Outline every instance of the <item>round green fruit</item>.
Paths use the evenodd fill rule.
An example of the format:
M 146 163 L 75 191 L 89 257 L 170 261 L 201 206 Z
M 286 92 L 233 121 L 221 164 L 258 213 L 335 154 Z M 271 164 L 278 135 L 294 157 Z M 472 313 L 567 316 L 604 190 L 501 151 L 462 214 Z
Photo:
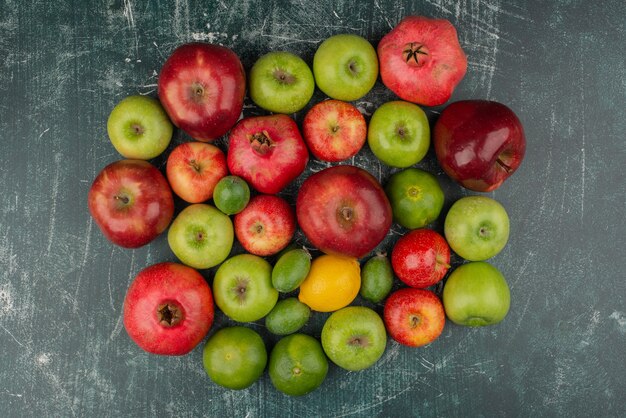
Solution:
M 385 191 L 391 203 L 394 219 L 399 224 L 409 229 L 415 229 L 424 227 L 437 219 L 441 212 L 444 202 L 444 194 L 436 177 L 430 173 L 416 168 L 409 168 L 393 174 L 385 187 Z
M 403 168 L 411 166 L 422 160 L 427 153 L 430 145 L 430 129 L 428 120 L 424 111 L 418 106 L 412 103 L 401 101 L 393 101 L 385 103 L 376 109 L 371 118 L 368 129 L 368 145 L 376 157 L 385 164 L 394 167 Z
M 221 211 L 227 215 L 233 215 L 242 211 L 247 205 L 250 199 L 250 189 L 246 181 L 240 177 L 231 175 L 224 177 L 217 183 L 213 192 L 213 199 L 216 207 Z
M 486 260 L 498 254 L 505 246 L 509 237 L 509 217 L 503 206 L 494 199 L 484 196 L 466 196 L 456 201 L 451 207 L 444 221 L 444 231 L 445 237 L 454 252 L 467 260 L 474 261 L 481 261 Z
M 361 282 L 360 295 L 365 299 L 375 303 L 382 301 L 389 293 L 392 287 L 394 275 L 391 263 L 386 255 L 378 254 L 370 259 L 364 264 L 361 270 Z
M 327 375 L 328 367 L 328 362 L 319 341 L 312 337 L 304 334 L 294 334 L 283 338 L 275 345 L 270 355 L 268 371 L 272 383 L 276 389 L 291 396 L 299 396 L 304 395 L 314 390 L 321 385 Z
M 207 341 L 203 351 L 203 365 L 208 376 L 217 384 L 230 389 L 240 390 L 249 387 L 261 377 L 268 360 L 267 352 L 263 341 L 259 334 L 253 330 L 239 326 L 220 329 Z
M 272 273 L 272 284 L 278 291 L 286 293 L 295 290 L 304 280 L 308 274 L 311 266 L 311 255 L 305 248 L 298 248 L 292 249 L 280 255 L 273 268 Z
M 446 281 L 443 292 L 443 303 L 446 314 L 450 320 L 459 325 L 474 326 L 483 326 L 495 324 L 503 320 L 506 316 L 510 307 L 510 290 L 504 277 L 498 269 L 487 262 L 479 261 L 461 265 L 452 272 Z
M 301 329 L 309 320 L 311 311 L 307 305 L 301 302 L 295 297 L 291 297 L 279 301 L 265 318 L 265 324 L 268 330 L 274 334 L 279 335 L 286 335 L 294 333 Z

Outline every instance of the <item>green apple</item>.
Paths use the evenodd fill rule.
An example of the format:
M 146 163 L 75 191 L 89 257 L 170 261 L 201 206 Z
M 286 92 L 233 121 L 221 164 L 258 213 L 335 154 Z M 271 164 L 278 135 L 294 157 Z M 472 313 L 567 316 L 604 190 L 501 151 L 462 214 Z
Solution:
M 182 210 L 172 223 L 168 232 L 168 242 L 172 251 L 181 262 L 197 269 L 206 269 L 218 265 L 228 257 L 234 241 L 234 231 L 231 219 L 216 208 L 207 204 L 192 204 Z
M 115 149 L 125 158 L 146 160 L 154 158 L 161 154 L 168 146 L 171 140 L 173 132 L 173 126 L 165 111 L 158 100 L 150 97 L 137 95 L 127 97 L 117 104 L 110 114 L 107 123 L 107 129 L 110 140 Z
M 433 222 L 438 218 L 444 203 L 444 194 L 436 177 L 430 173 L 417 168 L 407 168 L 392 175 L 384 188 L 391 204 L 394 218 L 397 223 L 409 229 L 421 228 Z
M 412 103 L 401 101 L 390 101 L 377 108 L 371 118 L 368 131 L 368 145 L 377 158 L 389 166 L 403 168 L 411 166 L 422 160 L 428 151 L 430 144 L 430 129 L 428 120 L 424 111 L 418 106 Z
M 260 335 L 254 330 L 240 326 L 222 328 L 209 338 L 203 350 L 203 365 L 207 374 L 216 383 L 227 388 L 237 390 L 249 387 L 261 377 L 268 361 L 268 355 L 263 341 Z
M 446 216 L 444 223 L 444 234 L 452 250 L 460 256 L 471 261 L 483 261 L 496 255 L 505 247 L 509 236 L 509 217 L 503 206 L 494 199 L 484 196 L 466 196 L 456 201 L 452 206 Z
M 376 363 L 383 354 L 386 347 L 387 336 L 385 327 L 382 319 L 376 312 L 369 308 L 361 306 L 348 306 L 332 313 L 324 324 L 321 335 L 322 346 L 326 354 L 334 363 L 343 368 L 352 371 L 358 371 L 369 367 Z
M 482 326 L 495 324 L 503 320 L 509 311 L 510 303 L 510 290 L 504 277 L 498 269 L 485 261 L 478 261 L 461 265 L 452 272 L 446 281 L 443 292 L 443 303 L 446 314 L 450 320 L 459 325 L 474 326 Z
M 239 322 L 250 322 L 258 320 L 266 316 L 276 304 L 278 299 L 278 291 L 272 287 L 271 278 L 271 265 L 261 257 L 250 254 L 239 254 L 228 259 L 217 269 L 213 283 L 213 293 L 216 305 L 230 318 Z
M 318 87 L 327 95 L 332 98 L 345 101 L 354 101 L 366 95 L 373 88 L 378 76 L 378 60 L 376 52 L 372 45 L 363 37 L 351 34 L 339 34 L 331 37 L 322 42 L 315 53 L 313 61 L 313 73 Z
M 282 51 L 276 51 L 265 54 L 256 61 L 249 72 L 249 93 L 252 100 L 262 108 L 277 113 L 295 113 L 306 106 L 314 93 L 315 83 L 311 70 L 304 60 L 290 52 Z

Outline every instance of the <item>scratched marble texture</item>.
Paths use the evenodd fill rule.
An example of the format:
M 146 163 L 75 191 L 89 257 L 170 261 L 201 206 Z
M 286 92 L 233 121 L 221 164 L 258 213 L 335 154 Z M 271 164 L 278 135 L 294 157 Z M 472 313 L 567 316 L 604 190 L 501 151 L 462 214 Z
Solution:
M 0 5 L 0 415 L 5 416 L 416 416 L 625 416 L 626 336 L 625 224 L 626 100 L 626 5 L 621 1 L 590 2 L 581 0 L 541 1 L 470 0 L 392 1 L 156 1 L 4 1 Z M 507 276 L 512 292 L 512 309 L 503 324 L 473 330 L 448 324 L 438 340 L 425 348 L 409 349 L 390 341 L 383 357 L 373 368 L 353 374 L 332 366 L 323 387 L 303 398 L 290 398 L 275 391 L 266 375 L 248 390 L 231 391 L 215 386 L 204 373 L 201 361 L 202 345 L 185 357 L 169 358 L 144 354 L 128 339 L 121 322 L 121 308 L 127 286 L 138 271 L 152 263 L 174 259 L 163 236 L 145 248 L 132 251 L 118 248 L 106 241 L 87 213 L 86 196 L 92 180 L 105 165 L 120 158 L 108 141 L 105 126 L 108 113 L 119 100 L 133 93 L 154 96 L 160 66 L 176 46 L 192 40 L 224 44 L 236 50 L 247 69 L 264 52 L 281 49 L 292 51 L 310 63 L 318 43 L 335 33 L 356 33 L 376 44 L 403 16 L 414 13 L 449 19 L 455 24 L 469 60 L 468 73 L 452 99 L 487 98 L 504 102 L 519 114 L 526 127 L 529 151 L 521 168 L 501 189 L 489 194 L 504 204 L 512 220 L 510 243 L 492 262 Z M 446 193 L 446 211 L 455 199 L 468 194 L 445 177 L 431 152 L 418 166 L 437 174 Z M 372 92 L 355 104 L 366 115 L 395 96 L 378 83 Z M 376 162 L 367 147 L 351 162 L 372 171 L 383 183 L 392 171 Z M 318 337 L 325 316 L 317 313 L 304 331 Z M 403 230 L 395 226 L 380 248 L 389 250 Z M 269 348 L 276 342 L 260 322 L 248 325 L 262 333 Z M 291 200 L 304 175 L 282 194 Z M 248 102 L 243 115 L 263 113 Z M 190 139 L 178 131 L 171 146 Z M 231 324 L 219 314 L 214 329 Z M 432 122 L 442 108 L 426 109 Z M 313 161 L 308 173 L 325 167 Z M 432 227 L 441 229 L 443 216 Z M 161 157 L 153 162 L 163 169 Z M 212 271 L 204 273 L 210 283 Z

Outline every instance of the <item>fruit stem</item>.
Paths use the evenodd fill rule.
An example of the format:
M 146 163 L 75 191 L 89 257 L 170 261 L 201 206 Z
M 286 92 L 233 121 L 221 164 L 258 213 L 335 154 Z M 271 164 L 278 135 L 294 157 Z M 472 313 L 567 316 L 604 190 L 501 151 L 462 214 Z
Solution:
M 126 196 L 115 195 L 114 198 L 116 200 L 121 201 L 121 203 L 125 205 L 129 203 L 130 199 Z
M 496 161 L 497 164 L 509 174 L 513 173 L 513 169 L 509 166 L 504 163 L 500 158 L 497 158 Z
M 264 131 L 248 135 L 248 139 L 251 145 L 252 149 L 261 155 L 266 155 L 275 144 L 271 139 L 267 131 Z
M 199 173 L 201 171 L 201 167 L 199 163 L 194 159 L 193 159 L 189 161 L 189 164 L 195 172 Z

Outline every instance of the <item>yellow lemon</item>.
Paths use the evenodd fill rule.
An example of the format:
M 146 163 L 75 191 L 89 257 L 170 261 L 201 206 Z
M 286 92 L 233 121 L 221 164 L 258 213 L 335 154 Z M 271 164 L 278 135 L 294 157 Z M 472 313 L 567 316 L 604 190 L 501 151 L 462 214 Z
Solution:
M 312 309 L 319 312 L 332 312 L 347 306 L 354 300 L 358 293 L 361 285 L 360 266 L 357 258 L 335 255 L 323 255 L 313 260 L 309 273 L 300 286 L 299 300 L 307 305 Z

